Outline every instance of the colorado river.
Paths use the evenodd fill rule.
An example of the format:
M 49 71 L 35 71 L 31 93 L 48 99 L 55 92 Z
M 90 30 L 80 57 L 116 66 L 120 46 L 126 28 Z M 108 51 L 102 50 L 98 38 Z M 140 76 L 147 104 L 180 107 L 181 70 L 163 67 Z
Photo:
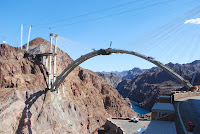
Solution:
M 133 110 L 138 113 L 141 115 L 139 116 L 141 116 L 150 112 L 150 111 L 140 106 L 135 104 L 131 101 Z

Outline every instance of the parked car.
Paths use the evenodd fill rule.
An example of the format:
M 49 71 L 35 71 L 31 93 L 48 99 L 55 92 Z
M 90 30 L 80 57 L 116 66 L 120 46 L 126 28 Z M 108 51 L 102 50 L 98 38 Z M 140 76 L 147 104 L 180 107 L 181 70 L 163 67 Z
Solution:
M 134 117 L 135 118 L 131 118 L 130 121 L 131 122 L 135 122 L 136 123 L 140 120 L 138 118 Z

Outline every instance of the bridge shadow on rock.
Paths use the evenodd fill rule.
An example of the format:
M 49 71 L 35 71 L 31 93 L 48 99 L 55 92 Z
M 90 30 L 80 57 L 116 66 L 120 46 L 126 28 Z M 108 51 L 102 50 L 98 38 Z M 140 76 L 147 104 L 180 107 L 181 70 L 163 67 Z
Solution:
M 42 67 L 40 66 L 39 65 L 40 70 L 43 75 L 45 82 L 47 88 L 48 86 L 48 85 L 47 81 L 46 76 L 48 76 L 48 74 L 47 70 L 43 64 L 42 63 Z
M 29 132 L 27 133 L 32 134 L 31 123 L 31 118 L 32 114 L 30 110 L 31 107 L 35 102 L 38 98 L 44 94 L 45 95 L 43 101 L 42 107 L 41 110 L 43 107 L 44 101 L 46 97 L 46 94 L 49 89 L 45 88 L 47 89 L 43 90 L 37 92 L 30 95 L 30 97 L 28 97 L 28 92 L 26 92 L 26 97 L 25 106 L 22 112 L 22 116 L 19 122 L 18 128 L 16 132 L 18 134 L 22 134 L 24 133 L 23 131 L 23 127 L 24 129 L 27 125 L 28 131 Z

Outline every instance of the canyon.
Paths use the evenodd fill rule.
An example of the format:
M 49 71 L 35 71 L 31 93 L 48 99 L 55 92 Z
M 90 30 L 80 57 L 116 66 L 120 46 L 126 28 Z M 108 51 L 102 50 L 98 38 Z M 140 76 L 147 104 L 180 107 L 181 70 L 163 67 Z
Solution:
M 182 90 L 186 90 L 186 88 L 174 78 L 166 72 L 163 70 L 157 67 L 152 67 L 154 68 L 142 70 L 140 74 L 134 75 L 134 77 L 130 77 L 130 75 L 125 75 L 123 76 L 123 80 L 117 84 L 116 88 L 119 92 L 124 98 L 128 98 L 138 103 L 143 107 L 150 110 L 155 103 L 158 102 L 158 97 L 165 92 L 178 90 L 178 91 Z M 193 85 L 199 85 L 200 83 L 200 71 L 199 73 L 200 65 L 200 60 L 193 61 L 195 62 L 184 64 L 177 64 L 169 63 L 165 65 L 177 73 L 185 79 L 191 82 L 193 77 L 194 77 L 194 81 Z M 108 71 L 106 75 L 109 75 Z M 121 73 L 124 74 L 124 71 Z M 109 78 L 108 76 L 106 80 Z M 120 72 L 117 73 L 120 74 Z M 126 73 L 129 74 L 131 73 Z

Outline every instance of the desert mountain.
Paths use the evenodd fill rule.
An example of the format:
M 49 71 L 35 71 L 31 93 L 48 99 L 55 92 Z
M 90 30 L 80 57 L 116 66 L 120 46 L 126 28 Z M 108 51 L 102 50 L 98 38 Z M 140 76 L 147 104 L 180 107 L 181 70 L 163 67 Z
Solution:
M 119 83 L 123 80 L 128 79 L 132 79 L 137 76 L 145 72 L 147 70 L 138 68 L 134 67 L 136 68 L 133 68 L 132 70 L 120 72 L 115 71 L 113 72 L 96 72 L 98 76 L 99 75 L 100 76 L 107 81 L 107 83 L 113 87 L 114 88 L 116 88 Z
M 140 103 L 145 107 L 149 109 L 153 106 L 154 103 L 158 101 L 158 97 L 160 93 L 161 94 L 166 91 L 178 90 L 182 90 L 184 89 L 183 85 L 182 85 L 170 75 L 161 69 L 157 67 L 155 67 L 151 69 L 140 75 L 139 75 L 132 79 L 126 79 L 119 83 L 117 87 L 117 89 L 121 95 L 139 103 Z M 170 63 L 166 65 L 184 78 L 189 81 L 191 81 L 194 74 L 195 72 L 196 76 L 194 81 L 194 85 L 198 85 L 200 83 L 199 79 L 200 75 L 199 69 L 200 71 L 200 61 L 194 61 L 194 62 L 187 64 L 176 64 Z
M 145 72 L 147 70 L 145 69 L 141 69 L 136 67 L 131 70 L 127 71 L 123 71 L 120 75 L 124 77 L 122 77 L 123 80 L 128 79 L 132 79 L 137 76 Z
M 71 72 L 64 82 L 56 92 L 50 92 L 47 87 L 48 75 L 48 67 L 41 63 L 41 56 L 36 54 L 48 52 L 50 47 L 50 43 L 42 38 L 36 38 L 30 42 L 30 48 L 29 52 L 11 46 L 6 44 L 1 44 L 0 47 L 0 99 L 0 116 L 1 120 L 0 125 L 0 133 L 66 133 L 77 134 L 81 133 L 85 134 L 94 132 L 105 123 L 108 117 L 117 116 L 131 117 L 137 114 L 132 109 L 129 101 L 122 98 L 118 91 L 107 84 L 107 82 L 102 78 L 98 76 L 94 72 L 78 67 Z M 60 74 L 63 69 L 65 68 L 73 61 L 69 56 L 58 48 L 57 61 L 57 74 Z

